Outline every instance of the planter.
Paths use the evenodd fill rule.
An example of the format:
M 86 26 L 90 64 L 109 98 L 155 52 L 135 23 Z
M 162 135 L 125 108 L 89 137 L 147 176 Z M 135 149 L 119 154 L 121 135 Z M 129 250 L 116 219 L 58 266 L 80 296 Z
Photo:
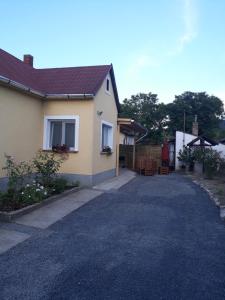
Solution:
M 197 174 L 202 175 L 203 173 L 203 164 L 201 163 L 195 162 L 194 167 L 194 172 Z
M 111 147 L 107 146 L 105 146 L 102 150 L 101 154 L 111 155 L 112 154 L 112 150 Z
M 112 155 L 112 152 L 109 152 L 103 151 L 102 150 L 101 155 L 105 155 L 109 156 Z
M 68 195 L 77 191 L 80 190 L 80 187 L 75 187 L 68 190 L 63 192 L 63 193 L 51 196 L 42 201 L 43 202 L 33 204 L 23 208 L 13 211 L 8 212 L 2 211 L 0 211 L 0 221 L 12 222 L 14 220 L 19 217 L 35 210 L 41 207 L 49 204 L 59 199 L 64 196 Z
M 195 171 L 194 170 L 194 163 L 192 162 L 190 162 L 188 166 L 188 170 L 191 172 Z

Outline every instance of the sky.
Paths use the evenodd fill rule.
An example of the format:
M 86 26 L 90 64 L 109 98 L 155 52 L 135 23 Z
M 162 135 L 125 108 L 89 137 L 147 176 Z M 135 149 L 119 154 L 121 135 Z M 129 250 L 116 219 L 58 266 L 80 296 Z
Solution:
M 187 91 L 200 92 L 205 91 L 209 94 L 217 96 L 225 102 L 225 0 L 115 0 L 111 1 L 95 0 L 14 0 L 8 1 L 0 0 L 0 47 L 22 60 L 24 54 L 32 54 L 34 58 L 34 68 L 62 67 L 107 64 L 113 64 L 120 101 L 140 92 L 146 93 L 150 92 L 158 94 L 159 102 L 169 103 L 173 101 L 175 96 Z

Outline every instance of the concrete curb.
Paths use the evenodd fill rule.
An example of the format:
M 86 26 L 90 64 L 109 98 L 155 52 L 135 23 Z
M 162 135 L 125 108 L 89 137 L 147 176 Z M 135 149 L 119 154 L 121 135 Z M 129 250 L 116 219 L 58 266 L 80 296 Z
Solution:
M 197 181 L 192 179 L 192 182 L 201 188 L 205 191 L 206 191 L 209 196 L 211 200 L 213 200 L 217 207 L 219 208 L 220 212 L 220 217 L 224 222 L 225 220 L 225 206 L 221 206 L 219 205 L 219 201 L 217 197 L 206 187 L 205 186 L 205 185 Z
M 0 221 L 11 222 L 17 218 L 22 216 L 37 209 L 41 207 L 49 204 L 61 198 L 62 197 L 69 195 L 81 189 L 80 187 L 75 187 L 68 190 L 63 192 L 63 193 L 56 195 L 50 197 L 46 199 L 39 203 L 36 203 L 15 211 L 6 212 L 2 211 L 0 211 Z
M 217 207 L 220 207 L 218 198 L 203 184 L 195 180 L 192 180 L 195 184 L 199 186 L 208 193 L 209 197 L 214 201 Z
M 112 190 L 117 190 L 127 184 L 137 176 L 137 175 L 135 172 L 131 171 L 127 171 L 117 177 L 114 177 L 105 181 L 104 181 L 99 184 L 92 187 L 93 190 L 97 190 L 105 192 Z

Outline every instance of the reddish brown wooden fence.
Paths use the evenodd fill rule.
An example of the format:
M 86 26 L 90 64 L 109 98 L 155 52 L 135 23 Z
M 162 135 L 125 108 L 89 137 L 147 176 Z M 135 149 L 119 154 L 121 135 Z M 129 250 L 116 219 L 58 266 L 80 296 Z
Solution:
M 157 163 L 157 168 L 162 165 L 161 164 L 161 145 L 136 145 L 136 150 L 135 161 L 137 162 L 139 157 L 145 157 L 150 158 L 156 161 Z M 129 145 L 120 145 L 120 165 L 132 169 L 133 161 L 133 146 Z

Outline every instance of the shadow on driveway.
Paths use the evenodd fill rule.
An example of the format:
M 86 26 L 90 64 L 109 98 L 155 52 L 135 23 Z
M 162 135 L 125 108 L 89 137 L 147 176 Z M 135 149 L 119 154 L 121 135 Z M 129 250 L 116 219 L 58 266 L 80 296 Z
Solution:
M 114 299 L 145 300 L 158 299 L 205 299 L 225 299 L 225 227 L 219 217 L 218 210 L 205 192 L 180 175 L 173 174 L 168 176 L 138 177 L 117 191 L 112 190 L 103 194 L 47 229 L 39 232 L 21 244 L 0 256 L 0 280 L 1 284 L 0 299 L 93 299 L 99 300 Z

